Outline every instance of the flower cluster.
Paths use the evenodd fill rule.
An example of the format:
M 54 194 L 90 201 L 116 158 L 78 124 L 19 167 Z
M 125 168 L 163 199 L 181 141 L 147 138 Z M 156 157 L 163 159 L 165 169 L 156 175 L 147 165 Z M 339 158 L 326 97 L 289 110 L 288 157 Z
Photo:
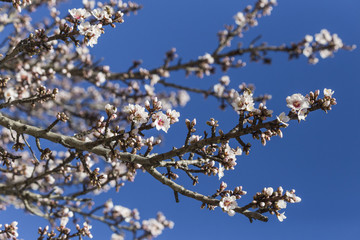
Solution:
M 130 105 L 124 107 L 122 111 L 128 115 L 128 120 L 133 123 L 136 125 L 134 126 L 138 126 L 142 124 L 147 123 L 149 115 L 145 110 L 145 108 L 137 104 L 136 105 L 132 104 L 128 104 Z
M 291 111 L 297 114 L 299 121 L 301 120 L 305 120 L 307 112 L 307 109 L 311 107 L 309 102 L 309 98 L 307 97 L 305 97 L 299 93 L 286 97 L 287 107 L 291 108 Z
M 287 203 L 297 203 L 301 202 L 301 198 L 295 195 L 295 191 L 294 189 L 290 191 L 286 191 L 284 195 L 284 189 L 280 186 L 276 191 L 271 187 L 266 187 L 261 191 L 263 192 L 258 192 L 254 197 L 254 199 L 252 203 L 252 207 L 261 209 L 263 211 L 268 211 L 272 214 L 276 214 L 277 218 L 281 223 L 285 218 L 286 220 L 285 212 L 281 213 L 278 211 L 287 207 Z
M 149 237 L 156 237 L 160 235 L 165 228 L 170 228 L 171 230 L 174 226 L 174 224 L 173 222 L 166 219 L 164 215 L 160 212 L 159 212 L 156 219 L 154 218 L 149 219 L 142 222 L 142 229 L 150 235 Z
M 234 209 L 239 206 L 238 205 L 236 201 L 236 197 L 235 196 L 231 196 L 227 195 L 228 196 L 225 196 L 220 200 L 219 205 L 222 209 L 223 211 L 228 213 L 229 216 L 231 216 L 235 215 L 235 213 Z
M 250 90 L 246 89 L 245 90 L 241 96 L 238 92 L 235 92 L 232 103 L 232 105 L 235 111 L 251 111 L 254 109 L 254 105 L 253 94 Z
M 18 235 L 19 235 L 17 231 L 18 229 L 17 224 L 18 226 L 18 222 L 16 221 L 14 221 L 10 224 L 5 224 L 4 226 L 4 230 L 0 231 L 0 239 L 17 239 Z M 1 230 L 2 226 L 0 223 L 0 228 Z
M 87 9 L 81 8 L 74 9 L 68 10 L 70 14 L 75 22 L 75 24 L 78 24 L 78 29 L 80 34 L 85 36 L 85 41 L 87 45 L 93 47 L 98 41 L 98 39 L 104 32 L 103 26 L 106 25 L 111 24 L 114 22 L 123 23 L 123 13 L 120 11 L 114 12 L 114 9 L 110 5 L 106 5 L 102 8 L 96 8 L 89 12 Z M 93 24 L 89 21 L 84 21 L 91 16 L 98 20 L 98 24 Z
M 324 59 L 334 55 L 332 54 L 336 52 L 340 49 L 344 47 L 344 45 L 342 41 L 337 34 L 330 34 L 330 32 L 326 29 L 322 29 L 319 33 L 315 34 L 315 37 L 314 37 L 310 35 L 306 35 L 303 42 L 304 46 L 302 53 L 309 59 L 309 63 L 316 64 L 319 60 L 315 55 L 316 51 L 319 51 L 320 57 Z
M 161 102 L 154 98 L 152 102 L 153 104 L 153 108 L 150 107 L 150 102 L 147 101 L 145 104 L 145 108 L 137 104 L 130 104 L 123 108 L 123 112 L 128 115 L 127 119 L 135 125 L 135 126 L 139 126 L 148 122 L 151 114 L 152 124 L 150 125 L 158 130 L 162 130 L 165 132 L 167 132 L 171 125 L 179 121 L 180 113 L 174 110 L 168 109 L 165 114 L 161 111 L 162 107 Z M 146 110 L 150 111 L 150 116 L 149 114 Z

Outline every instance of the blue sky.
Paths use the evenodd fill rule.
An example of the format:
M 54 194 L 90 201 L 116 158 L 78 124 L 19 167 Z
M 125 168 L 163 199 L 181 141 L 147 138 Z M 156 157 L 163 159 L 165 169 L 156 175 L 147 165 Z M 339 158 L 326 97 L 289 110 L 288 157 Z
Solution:
M 277 114 L 287 110 L 285 98 L 294 93 L 305 94 L 312 90 L 327 88 L 333 89 L 338 103 L 328 114 L 319 111 L 309 115 L 304 123 L 291 122 L 289 127 L 283 131 L 284 139 L 274 138 L 263 147 L 259 141 L 249 140 L 253 145 L 250 156 L 240 156 L 235 171 L 226 172 L 223 179 L 230 189 L 241 184 L 249 194 L 237 202 L 245 206 L 255 193 L 265 187 L 283 186 L 286 190 L 294 188 L 302 199 L 301 203 L 288 205 L 286 211 L 287 219 L 281 223 L 272 215 L 268 223 L 256 222 L 250 224 L 247 218 L 241 215 L 230 217 L 219 209 L 214 211 L 200 210 L 200 202 L 180 196 L 180 203 L 175 203 L 172 190 L 153 179 L 148 174 L 139 172 L 135 182 L 129 183 L 117 194 L 108 195 L 118 204 L 131 208 L 138 208 L 143 219 L 154 217 L 159 210 L 175 223 L 175 228 L 164 232 L 158 239 L 274 239 L 352 239 L 360 235 L 359 207 L 356 200 L 360 198 L 359 126 L 356 122 L 360 115 L 360 111 L 356 104 L 360 85 L 359 72 L 360 55 L 357 49 L 351 52 L 338 51 L 333 58 L 322 60 L 315 66 L 308 64 L 305 56 L 297 60 L 288 61 L 286 54 L 271 54 L 273 61 L 271 66 L 249 62 L 247 56 L 242 57 L 248 67 L 228 72 L 234 87 L 243 82 L 256 84 L 255 94 L 272 94 L 273 98 L 266 106 Z M 252 1 L 239 1 L 191 0 L 174 1 L 158 0 L 154 1 L 140 1 L 145 6 L 136 16 L 126 17 L 124 23 L 115 29 L 107 28 L 98 45 L 91 50 L 97 58 L 104 57 L 104 64 L 110 65 L 113 71 L 122 71 L 127 69 L 135 59 L 142 59 L 146 68 L 156 67 L 162 63 L 165 52 L 174 46 L 183 60 L 194 59 L 206 52 L 213 52 L 217 42 L 216 34 L 226 24 L 232 24 L 234 15 Z M 307 34 L 315 34 L 325 27 L 332 33 L 338 33 L 344 43 L 359 45 L 360 2 L 355 0 L 321 0 L 279 1 L 271 16 L 260 19 L 258 26 L 245 33 L 243 40 L 246 44 L 261 33 L 261 40 L 273 45 L 300 41 Z M 197 118 L 199 135 L 205 127 L 205 121 L 212 117 L 219 120 L 222 130 L 230 129 L 237 120 L 236 115 L 231 109 L 220 111 L 216 99 L 204 100 L 201 96 L 191 95 L 192 99 L 188 106 L 177 110 L 181 112 L 180 123 L 170 129 L 165 137 L 163 149 L 182 145 L 186 132 L 183 122 L 187 118 Z M 207 89 L 217 82 L 222 73 L 203 79 L 186 78 L 183 72 L 172 74 L 171 81 Z M 214 192 L 220 183 L 216 177 L 200 176 L 200 184 L 193 189 L 206 195 Z M 20 233 L 25 240 L 35 232 L 33 218 L 25 217 L 27 229 Z M 94 239 L 105 239 L 112 234 L 100 225 L 98 230 L 94 229 Z M 0 219 L 12 219 L 23 215 L 17 211 L 11 211 L 11 215 L 0 212 Z M 191 181 L 182 175 L 178 183 L 191 187 Z

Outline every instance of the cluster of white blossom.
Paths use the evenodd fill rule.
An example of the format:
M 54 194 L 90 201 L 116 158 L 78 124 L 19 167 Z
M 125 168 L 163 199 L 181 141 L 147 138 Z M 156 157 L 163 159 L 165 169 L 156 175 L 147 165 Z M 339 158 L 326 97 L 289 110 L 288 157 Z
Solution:
M 228 213 L 229 216 L 234 216 L 235 214 L 235 213 L 234 209 L 239 206 L 238 205 L 236 201 L 236 197 L 235 196 L 231 196 L 227 195 L 228 196 L 225 196 L 220 200 L 219 205 L 222 209 L 223 211 Z
M 67 208 L 62 209 L 61 213 L 60 211 L 61 216 L 60 225 L 62 227 L 66 227 L 67 224 L 70 218 L 72 218 L 74 214 L 73 213 L 73 212 L 68 209 L 70 208 L 65 207 Z
M 103 24 L 111 24 L 113 21 L 113 16 L 115 16 L 117 21 L 121 23 L 124 21 L 122 17 L 123 17 L 123 13 L 119 10 L 115 15 L 114 10 L 111 6 L 106 5 L 102 8 L 96 8 L 89 12 L 87 9 L 81 8 L 76 8 L 69 10 L 69 12 L 73 19 L 77 21 L 78 27 L 80 34 L 85 36 L 85 41 L 87 45 L 92 47 L 98 42 L 98 38 L 104 33 Z M 85 21 L 88 17 L 92 16 L 100 22 L 92 25 L 90 21 Z
M 237 91 L 234 94 L 233 98 L 232 105 L 235 111 L 252 111 L 254 108 L 254 103 L 253 94 L 250 90 L 246 89 L 245 89 L 243 93 L 243 94 L 240 95 Z
M 308 97 L 304 97 L 302 94 L 298 93 L 296 93 L 286 98 L 287 105 L 291 110 L 292 111 L 297 114 L 299 120 L 305 120 L 307 112 L 307 109 L 311 107 Z
M 229 76 L 225 75 L 221 77 L 219 81 L 220 83 L 214 85 L 213 88 L 215 95 L 219 97 L 223 97 L 224 92 L 227 85 L 228 86 L 230 84 L 230 80 Z
M 229 144 L 227 143 L 223 145 L 222 146 L 219 151 L 219 155 L 220 155 L 223 161 L 223 166 L 224 166 L 226 170 L 232 169 L 232 171 L 237 164 L 236 161 L 236 156 L 242 155 L 242 151 L 239 147 L 236 149 L 231 148 Z
M 315 37 L 314 37 L 310 35 L 306 35 L 304 39 L 304 47 L 302 52 L 305 56 L 309 58 L 309 62 L 313 64 L 316 64 L 319 60 L 319 59 L 315 57 L 315 51 L 319 51 L 320 57 L 324 59 L 334 55 L 332 54 L 345 46 L 344 45 L 342 41 L 336 33 L 332 34 L 326 29 L 322 29 L 319 33 L 315 34 Z
M 162 130 L 165 132 L 167 132 L 171 125 L 179 121 L 180 113 L 174 110 L 168 109 L 165 114 L 161 111 L 162 107 L 162 103 L 155 98 L 154 98 L 152 102 L 155 109 L 150 110 L 150 102 L 147 100 L 145 104 L 146 108 L 141 106 L 137 104 L 129 104 L 123 108 L 123 112 L 127 114 L 128 120 L 133 123 L 137 127 L 149 121 L 149 114 L 146 109 L 153 111 L 154 110 L 157 112 L 151 112 L 151 116 L 152 122 L 151 126 L 156 128 L 158 130 Z
M 165 228 L 166 227 L 172 229 L 174 226 L 174 222 L 167 220 L 164 215 L 160 212 L 159 212 L 156 219 L 154 218 L 149 219 L 142 222 L 142 226 L 143 230 L 149 233 L 150 233 L 150 238 L 159 236 Z
M 18 229 L 17 224 L 18 226 L 18 222 L 16 221 L 14 221 L 10 224 L 5 224 L 4 227 L 5 229 L 1 231 L 0 232 L 0 239 L 17 239 L 18 235 L 19 235 L 17 231 Z M 2 224 L 0 224 L 0 229 L 2 228 Z

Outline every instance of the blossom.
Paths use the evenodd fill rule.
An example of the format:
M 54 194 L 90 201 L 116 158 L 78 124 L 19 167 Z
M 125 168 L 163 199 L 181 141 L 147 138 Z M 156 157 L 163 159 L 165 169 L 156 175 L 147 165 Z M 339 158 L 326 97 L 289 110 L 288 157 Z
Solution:
M 95 80 L 96 78 L 96 85 L 99 86 L 104 83 L 105 83 L 106 79 L 106 77 L 105 73 L 101 72 L 98 72 L 96 75 Z
M 309 43 L 313 41 L 313 36 L 309 35 L 306 35 L 305 38 L 304 38 L 307 43 Z
M 333 34 L 332 37 L 332 42 L 333 40 L 335 50 L 339 50 L 338 49 L 343 47 L 343 43 L 341 39 L 339 38 L 337 34 Z
M 220 83 L 226 86 L 228 86 L 230 83 L 230 79 L 228 75 L 225 75 L 220 78 Z
M 105 109 L 108 115 L 116 114 L 117 110 L 118 109 L 114 106 L 110 104 L 106 104 L 105 107 Z
M 233 108 L 234 106 L 235 111 L 245 110 L 248 111 L 252 111 L 254 108 L 254 101 L 252 95 L 253 95 L 250 91 L 246 90 L 245 90 L 242 95 L 239 95 L 238 92 L 235 92 L 234 97 L 232 104 Z
M 199 60 L 203 60 L 207 62 L 209 64 L 213 64 L 214 62 L 214 58 L 210 55 L 212 54 L 207 53 L 203 56 L 199 56 L 198 60 L 199 58 Z
M 197 135 L 192 135 L 189 139 L 190 144 L 192 144 L 198 142 L 200 140 L 201 136 Z
M 83 20 L 91 15 L 86 9 L 78 8 L 79 9 L 73 8 L 75 9 L 68 10 L 68 11 L 73 18 L 78 20 L 81 21 L 85 21 Z
M 111 236 L 111 240 L 124 240 L 124 236 L 119 234 L 113 233 Z
M 168 109 L 166 113 L 166 114 L 170 121 L 170 124 L 174 124 L 174 123 L 179 121 L 180 113 L 174 110 L 172 110 Z
M 130 221 L 132 218 L 132 211 L 128 208 L 119 205 L 115 205 L 112 209 L 112 211 L 111 212 L 114 218 L 120 217 L 124 218 L 125 222 L 130 222 Z
M 132 104 L 128 104 L 130 105 L 124 107 L 122 111 L 128 114 L 129 114 L 128 119 L 134 123 L 136 125 L 140 125 L 147 122 L 148 120 L 148 114 L 145 110 L 145 108 L 137 104 L 136 105 Z
M 105 19 L 111 22 L 111 19 L 108 13 L 109 12 L 107 12 L 100 8 L 99 8 L 92 10 L 91 13 L 97 20 L 101 20 Z
M 246 19 L 243 13 L 241 12 L 239 12 L 234 16 L 235 22 L 237 25 L 245 25 L 246 23 Z
M 190 102 L 190 95 L 186 92 L 188 91 L 183 90 L 179 90 L 177 96 L 180 106 L 184 106 L 186 105 L 189 100 Z
M 231 216 L 235 215 L 235 211 L 232 209 L 235 209 L 238 205 L 236 201 L 236 197 L 234 196 L 224 196 L 219 203 L 220 208 L 221 207 L 223 211 L 227 212 L 229 216 Z
M 264 188 L 263 191 L 265 195 L 270 196 L 272 195 L 274 191 L 272 187 L 267 187 L 269 188 Z
M 289 201 L 291 203 L 296 203 L 301 202 L 301 198 L 295 195 L 295 190 L 291 190 L 293 191 L 286 191 L 285 196 L 287 197 L 287 201 Z
M 218 83 L 219 84 L 215 84 L 213 88 L 216 96 L 220 97 L 222 96 L 225 89 L 225 88 L 222 84 Z
M 309 57 L 313 52 L 313 48 L 310 46 L 308 46 L 303 49 L 303 54 L 307 57 Z
M 331 98 L 334 93 L 335 92 L 331 89 L 324 88 L 323 92 L 325 97 L 327 97 Z
M 234 149 L 229 146 L 229 144 L 226 144 L 226 145 L 222 147 L 222 152 L 224 156 L 223 159 L 225 167 L 225 169 L 234 169 L 234 165 L 235 167 L 237 165 L 236 160 L 236 156 L 242 154 L 242 152 L 241 148 Z
M 332 38 L 328 30 L 324 29 L 323 29 L 319 32 L 321 33 L 315 34 L 315 41 L 320 44 L 325 45 L 329 42 L 330 42 Z
M 277 115 L 277 119 L 279 123 L 281 123 L 287 127 L 289 124 L 287 123 L 290 119 L 286 114 L 285 116 L 285 112 L 282 112 L 278 117 Z
M 86 36 L 87 40 L 87 46 L 89 46 L 93 47 L 94 44 L 97 44 L 97 41 L 101 34 L 103 33 L 102 24 L 91 25 L 89 22 L 82 22 L 78 27 L 80 34 Z
M 282 200 L 280 200 L 276 202 L 276 206 L 280 208 L 281 209 L 285 209 L 287 205 L 286 201 L 285 201 L 281 199 Z
M 4 92 L 4 95 L 5 101 L 13 100 L 17 98 L 18 98 L 18 94 L 16 90 L 12 87 L 9 87 L 11 88 L 7 88 Z
M 153 117 L 154 124 L 157 130 L 162 130 L 167 133 L 167 132 L 170 127 L 170 119 L 162 112 L 158 112 L 154 114 Z
M 219 162 L 218 175 L 219 181 L 224 175 L 224 171 L 225 169 Z
M 305 119 L 307 115 L 306 116 L 307 110 L 308 109 L 301 109 L 298 113 L 298 119 L 299 121 L 304 120 L 305 122 Z
M 320 50 L 320 53 L 319 51 L 321 58 L 323 58 L 324 59 L 330 56 L 332 56 L 332 51 L 331 51 L 327 49 L 322 49 L 324 50 Z
M 284 222 L 282 221 L 288 217 L 285 216 L 285 212 L 281 213 L 277 213 L 277 217 L 280 222 Z
M 146 92 L 149 96 L 153 96 L 154 94 L 154 92 L 155 88 L 153 86 L 146 84 L 144 86 Z
M 153 74 L 150 76 L 151 82 L 150 80 L 150 85 L 153 86 L 158 82 L 160 81 L 160 79 L 159 75 L 155 74 Z
M 296 94 L 291 95 L 293 96 L 288 96 L 286 99 L 287 103 L 287 107 L 291 108 L 292 110 L 299 111 L 303 109 L 305 109 L 310 108 L 310 104 L 307 98 L 302 95 L 298 93 Z
M 144 220 L 142 223 L 143 226 L 142 226 L 145 231 L 150 232 L 152 236 L 156 237 L 160 235 L 162 232 L 164 228 L 164 225 L 160 222 L 157 220 L 153 218 L 152 218 L 148 220 Z

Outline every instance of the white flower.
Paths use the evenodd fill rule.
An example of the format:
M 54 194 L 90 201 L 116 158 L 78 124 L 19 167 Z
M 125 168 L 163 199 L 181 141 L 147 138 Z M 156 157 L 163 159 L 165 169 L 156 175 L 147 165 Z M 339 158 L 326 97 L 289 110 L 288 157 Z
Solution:
M 91 25 L 89 22 L 82 22 L 78 27 L 80 34 L 81 34 L 87 37 L 87 46 L 89 46 L 93 47 L 94 44 L 97 44 L 97 41 L 101 34 L 103 33 L 102 24 Z
M 285 216 L 285 212 L 281 213 L 277 213 L 277 217 L 280 222 L 284 222 L 282 221 L 288 217 Z
M 264 188 L 263 191 L 267 196 L 271 196 L 272 195 L 274 191 L 272 187 L 267 187 L 269 188 Z
M 149 96 L 153 96 L 154 94 L 154 92 L 155 88 L 153 86 L 146 84 L 144 86 L 146 92 Z
M 234 169 L 234 165 L 235 167 L 237 165 L 236 160 L 236 156 L 242 154 L 242 152 L 241 148 L 234 149 L 229 146 L 229 144 L 226 144 L 222 149 L 223 154 L 224 156 L 223 160 L 226 164 L 225 168 L 228 170 L 229 169 Z
M 4 91 L 4 95 L 5 101 L 14 100 L 17 98 L 18 98 L 18 94 L 16 90 L 12 87 L 11 87 L 9 88 L 8 88 Z
M 242 26 L 246 24 L 246 20 L 244 14 L 241 12 L 239 12 L 234 16 L 235 22 L 237 25 L 241 25 Z
M 111 236 L 111 240 L 124 240 L 124 236 L 119 234 L 113 233 Z
M 164 228 L 164 225 L 160 223 L 160 222 L 153 218 L 152 218 L 148 220 L 144 220 L 142 223 L 143 226 L 142 226 L 145 231 L 150 232 L 152 236 L 156 237 L 160 235 L 162 232 Z
M 320 44 L 325 45 L 332 40 L 332 38 L 328 30 L 324 29 L 323 29 L 319 32 L 321 33 L 315 34 L 315 41 L 319 43 Z
M 155 74 L 153 74 L 150 76 L 151 82 L 150 80 L 150 85 L 153 86 L 157 83 L 160 79 L 159 75 Z
M 277 117 L 278 122 L 282 123 L 283 125 L 287 126 L 290 125 L 286 122 L 289 122 L 290 118 L 286 115 L 285 116 L 285 112 L 283 112 L 278 116 Z
M 125 222 L 130 222 L 130 221 L 132 218 L 132 211 L 129 209 L 125 207 L 119 205 L 115 205 L 112 209 L 112 213 L 113 217 L 120 217 L 124 218 Z
M 334 93 L 335 92 L 331 89 L 324 88 L 323 92 L 325 97 L 327 97 L 331 98 Z
M 218 175 L 219 181 L 224 175 L 224 171 L 225 169 L 219 162 Z
M 321 58 L 323 58 L 324 59 L 330 56 L 332 56 L 332 51 L 331 51 L 327 49 L 322 49 L 324 50 L 320 50 L 320 53 L 319 51 Z
M 85 21 L 83 20 L 91 15 L 86 9 L 78 8 L 80 9 L 73 8 L 75 9 L 68 10 L 68 11 L 73 18 L 78 20 L 81 21 Z
M 174 110 L 172 110 L 168 109 L 166 113 L 166 114 L 170 121 L 170 124 L 174 124 L 174 123 L 179 121 L 180 113 Z
M 157 130 L 162 130 L 167 133 L 167 132 L 170 127 L 170 120 L 167 116 L 167 115 L 162 112 L 158 112 L 154 114 L 153 117 L 154 124 Z
M 199 56 L 198 60 L 199 58 L 199 60 L 203 60 L 207 62 L 209 64 L 213 64 L 214 62 L 214 58 L 210 55 L 212 54 L 207 53 L 203 56 Z
M 287 190 L 285 194 L 288 199 L 286 200 L 292 203 L 296 203 L 301 202 L 301 198 L 295 195 L 295 190 L 293 190 L 289 192 L 289 190 L 288 192 Z
M 225 88 L 222 84 L 218 83 L 219 84 L 215 84 L 213 88 L 216 96 L 220 97 L 222 96 L 225 89 Z
M 339 38 L 337 34 L 333 34 L 332 36 L 332 40 L 335 46 L 335 50 L 339 50 L 338 49 L 343 47 L 343 43 L 341 39 Z
M 238 92 L 235 92 L 234 97 L 232 104 L 232 107 L 233 105 L 235 111 L 245 110 L 248 111 L 252 111 L 254 108 L 254 103 L 252 95 L 253 94 L 249 91 L 245 90 L 242 95 L 239 95 Z
M 192 135 L 189 139 L 190 144 L 192 144 L 198 142 L 201 138 L 201 136 L 197 135 Z
M 313 40 L 313 36 L 309 35 L 306 35 L 305 37 L 305 41 L 308 43 L 312 42 Z
M 106 79 L 106 74 L 102 72 L 98 72 L 96 75 L 95 80 L 96 78 L 96 85 L 99 86 L 104 83 L 105 83 Z
M 284 209 L 288 206 L 287 205 L 286 201 L 285 201 L 281 199 L 282 200 L 280 200 L 276 202 L 276 206 L 280 208 L 280 209 Z
M 310 104 L 308 100 L 308 98 L 306 98 L 302 95 L 298 93 L 296 94 L 291 95 L 293 96 L 288 96 L 286 99 L 287 103 L 287 107 L 291 108 L 292 110 L 299 111 L 303 109 L 305 109 L 310 108 Z
M 104 17 L 105 11 L 101 10 L 103 9 L 98 8 L 91 11 L 91 12 L 94 17 L 98 20 L 102 20 Z
M 223 211 L 227 212 L 229 216 L 231 216 L 235 215 L 235 211 L 232 209 L 235 209 L 238 205 L 236 201 L 236 197 L 234 196 L 224 196 L 219 203 L 220 208 L 221 207 Z
M 189 100 L 190 102 L 190 95 L 186 92 L 188 91 L 183 90 L 179 90 L 177 96 L 180 106 L 184 106 L 186 105 Z
M 313 48 L 310 46 L 308 46 L 303 49 L 303 54 L 307 57 L 309 57 L 313 52 Z
M 122 111 L 128 114 L 129 114 L 128 119 L 134 123 L 136 125 L 140 125 L 147 122 L 148 120 L 148 114 L 145 110 L 145 108 L 137 104 L 136 105 L 132 104 L 128 104 L 130 105 L 124 107 Z
M 60 220 L 60 226 L 62 227 L 66 227 L 67 222 L 68 224 L 69 218 L 67 217 L 62 217 Z
M 228 75 L 225 75 L 220 78 L 220 83 L 221 83 L 226 86 L 228 86 L 230 83 L 230 79 Z
M 117 108 L 114 106 L 110 104 L 106 104 L 105 107 L 105 109 L 108 115 L 111 115 L 116 113 L 117 112 Z
M 301 121 L 301 120 L 305 121 L 305 119 L 307 115 L 306 116 L 307 110 L 308 109 L 301 109 L 298 113 L 298 120 Z

